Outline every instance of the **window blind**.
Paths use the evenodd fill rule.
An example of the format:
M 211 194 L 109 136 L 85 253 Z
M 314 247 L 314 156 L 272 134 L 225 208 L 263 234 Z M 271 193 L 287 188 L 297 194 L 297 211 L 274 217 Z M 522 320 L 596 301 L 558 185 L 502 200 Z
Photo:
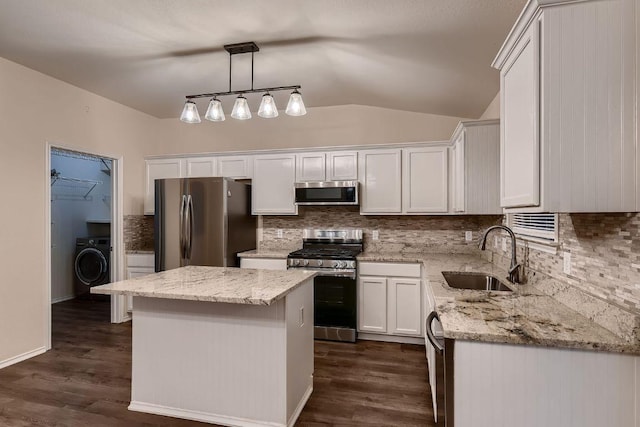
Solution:
M 558 215 L 551 213 L 520 213 L 516 214 L 508 214 L 508 224 L 516 234 L 532 237 L 551 242 L 557 242 L 558 236 Z

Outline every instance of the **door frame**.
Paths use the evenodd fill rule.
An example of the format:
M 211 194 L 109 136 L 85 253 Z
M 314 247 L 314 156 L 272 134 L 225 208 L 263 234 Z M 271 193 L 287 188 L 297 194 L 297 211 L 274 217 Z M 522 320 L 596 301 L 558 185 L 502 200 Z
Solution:
M 51 184 L 50 176 L 51 170 L 51 149 L 59 149 L 72 151 L 112 160 L 112 169 L 111 178 L 112 182 L 111 227 L 111 267 L 110 272 L 112 281 L 123 280 L 125 268 L 123 196 L 123 156 L 110 153 L 100 152 L 82 147 L 75 147 L 55 142 L 48 141 L 45 145 L 45 168 L 44 172 L 45 194 L 45 241 L 44 245 L 45 285 L 44 293 L 45 313 L 45 346 L 47 350 L 51 349 L 51 332 L 52 328 L 51 307 Z M 128 320 L 129 317 L 126 312 L 126 305 L 123 296 L 111 296 L 111 323 L 118 323 Z

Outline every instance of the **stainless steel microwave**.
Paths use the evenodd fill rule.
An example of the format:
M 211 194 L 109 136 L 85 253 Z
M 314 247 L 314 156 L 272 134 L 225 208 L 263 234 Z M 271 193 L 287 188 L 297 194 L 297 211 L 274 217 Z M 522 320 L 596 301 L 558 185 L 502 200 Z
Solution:
M 359 205 L 358 190 L 358 181 L 323 181 L 321 182 L 303 182 L 295 183 L 295 203 L 298 205 Z

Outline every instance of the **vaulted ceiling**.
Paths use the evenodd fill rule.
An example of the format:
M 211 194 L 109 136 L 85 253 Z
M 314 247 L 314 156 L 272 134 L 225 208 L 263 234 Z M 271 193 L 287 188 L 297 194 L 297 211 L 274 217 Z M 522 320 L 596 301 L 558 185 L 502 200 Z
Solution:
M 411 111 L 473 118 L 480 115 L 499 89 L 498 72 L 489 66 L 526 0 L 107 0 L 1 0 L 0 5 L 0 56 L 160 118 L 179 117 L 185 95 L 228 90 L 229 57 L 222 45 L 255 40 L 261 50 L 255 54 L 255 87 L 301 84 L 306 107 L 358 104 Z M 233 89 L 244 89 L 250 85 L 250 55 L 234 55 L 233 60 Z M 287 93 L 275 95 L 280 109 L 286 105 Z M 257 107 L 260 95 L 250 95 L 252 109 Z M 222 101 L 229 109 L 234 99 Z

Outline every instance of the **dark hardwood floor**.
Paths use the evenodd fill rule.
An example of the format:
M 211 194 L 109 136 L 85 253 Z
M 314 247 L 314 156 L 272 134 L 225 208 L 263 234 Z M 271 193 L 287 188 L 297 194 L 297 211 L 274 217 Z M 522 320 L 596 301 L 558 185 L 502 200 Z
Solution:
M 131 324 L 109 324 L 109 302 L 73 300 L 53 305 L 52 350 L 29 360 L 0 370 L 0 427 L 25 426 L 176 426 L 209 426 L 202 423 L 127 411 L 130 395 L 131 365 Z M 314 391 L 295 426 L 410 426 L 433 426 L 433 415 L 430 403 L 424 347 L 420 346 L 364 341 L 353 344 L 315 341 Z

